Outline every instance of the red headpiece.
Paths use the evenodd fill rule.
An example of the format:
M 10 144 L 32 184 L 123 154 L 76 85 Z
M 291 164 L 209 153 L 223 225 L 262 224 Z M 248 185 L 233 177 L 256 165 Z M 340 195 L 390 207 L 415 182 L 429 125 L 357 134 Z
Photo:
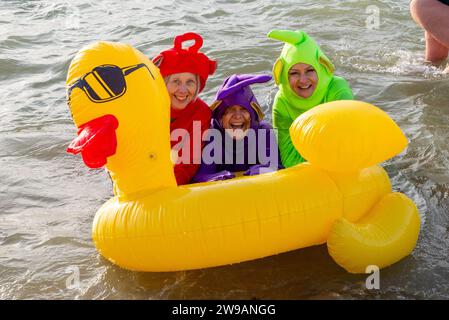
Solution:
M 191 32 L 174 37 L 174 47 L 164 51 L 157 55 L 153 60 L 154 64 L 159 67 L 162 76 L 165 77 L 172 74 L 178 73 L 189 72 L 198 75 L 200 79 L 200 92 L 204 89 L 208 76 L 213 74 L 215 72 L 217 64 L 215 60 L 210 60 L 206 55 L 198 51 L 202 47 L 203 41 L 202 37 L 198 34 Z M 185 49 L 182 48 L 182 43 L 193 39 L 195 42 L 192 46 Z

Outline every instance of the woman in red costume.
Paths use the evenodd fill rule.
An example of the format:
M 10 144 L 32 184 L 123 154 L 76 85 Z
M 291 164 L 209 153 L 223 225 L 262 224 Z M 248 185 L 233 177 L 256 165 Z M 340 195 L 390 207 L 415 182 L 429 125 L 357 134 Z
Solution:
M 171 141 L 171 147 L 178 159 L 174 168 L 175 175 L 178 185 L 188 184 L 198 169 L 201 162 L 201 155 L 204 144 L 201 139 L 204 133 L 210 126 L 211 112 L 207 104 L 198 98 L 198 94 L 204 89 L 208 76 L 213 74 L 216 69 L 216 61 L 211 60 L 204 54 L 199 51 L 203 43 L 202 37 L 195 33 L 188 33 L 174 37 L 174 48 L 163 51 L 152 60 L 159 69 L 165 80 L 171 101 L 171 122 L 170 129 L 172 133 L 176 132 L 176 139 Z M 182 42 L 194 40 L 194 44 L 186 49 L 182 48 Z M 194 134 L 195 130 L 199 131 Z

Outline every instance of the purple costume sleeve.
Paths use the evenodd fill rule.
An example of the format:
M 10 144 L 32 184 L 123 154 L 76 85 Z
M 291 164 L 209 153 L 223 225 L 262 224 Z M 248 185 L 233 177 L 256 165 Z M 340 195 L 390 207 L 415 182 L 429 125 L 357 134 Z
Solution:
M 193 183 L 206 182 L 222 180 L 230 179 L 235 177 L 236 176 L 232 173 L 226 170 L 221 171 L 217 172 L 217 166 L 215 163 L 209 164 L 202 163 L 199 169 L 196 174 L 192 180 Z
M 225 170 L 217 172 L 219 166 L 214 162 L 208 164 L 204 163 L 202 156 L 202 162 L 195 176 L 193 177 L 192 182 L 193 183 L 205 182 L 222 180 L 234 178 L 236 176 L 229 171 Z M 213 140 L 206 143 L 203 151 L 207 145 L 214 142 Z M 213 150 L 212 152 L 212 158 L 213 156 Z
M 263 138 L 264 136 L 266 140 L 265 149 L 265 155 L 269 162 L 262 164 L 263 163 L 256 164 L 250 167 L 243 175 L 255 175 L 275 171 L 282 168 L 278 146 L 277 144 L 275 132 L 271 125 L 264 121 L 260 121 L 258 129 L 265 129 L 269 133 L 264 133 Z

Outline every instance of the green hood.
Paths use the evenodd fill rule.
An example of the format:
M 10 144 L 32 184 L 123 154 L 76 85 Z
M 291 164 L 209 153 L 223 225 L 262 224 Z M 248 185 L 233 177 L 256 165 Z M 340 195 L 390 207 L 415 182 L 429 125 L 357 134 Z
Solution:
M 317 43 L 303 31 L 273 30 L 268 33 L 268 37 L 285 42 L 283 49 L 273 68 L 273 73 L 275 81 L 279 88 L 281 94 L 289 103 L 289 105 L 297 115 L 321 103 L 326 95 L 328 90 L 329 85 L 333 77 L 334 66 L 321 50 Z M 303 98 L 299 96 L 291 89 L 288 79 L 288 72 L 293 65 L 298 63 L 304 63 L 313 66 L 317 73 L 318 77 L 318 83 L 312 96 L 308 98 Z

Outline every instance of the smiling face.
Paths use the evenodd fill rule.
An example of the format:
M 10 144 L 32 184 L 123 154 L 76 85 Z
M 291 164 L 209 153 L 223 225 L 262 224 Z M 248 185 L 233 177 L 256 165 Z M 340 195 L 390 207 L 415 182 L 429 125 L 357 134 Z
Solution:
M 244 107 L 237 105 L 233 105 L 235 106 L 228 107 L 225 111 L 222 117 L 221 122 L 222 126 L 233 138 L 237 139 L 241 139 L 246 136 L 246 132 L 250 126 L 251 118 L 250 114 Z
M 305 98 L 309 98 L 314 92 L 316 88 L 318 81 L 318 76 L 316 71 L 311 65 L 302 63 L 297 63 L 290 68 L 288 75 L 289 83 L 292 90 L 300 97 Z
M 167 88 L 171 101 L 171 107 L 178 110 L 184 109 L 188 104 L 196 98 L 198 91 L 198 78 L 194 73 L 181 73 L 173 74 L 165 78 Z

